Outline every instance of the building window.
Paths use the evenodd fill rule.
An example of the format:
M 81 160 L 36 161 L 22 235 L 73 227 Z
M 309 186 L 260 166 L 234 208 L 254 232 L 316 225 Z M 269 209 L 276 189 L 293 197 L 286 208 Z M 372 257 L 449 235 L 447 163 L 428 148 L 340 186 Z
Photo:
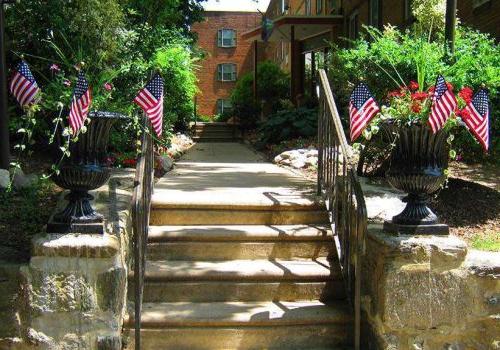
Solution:
M 413 15 L 412 10 L 412 0 L 405 0 L 404 3 L 404 19 L 407 23 L 408 22 L 412 19 Z
M 236 64 L 228 63 L 218 64 L 218 71 L 217 69 L 218 75 L 218 80 L 221 81 L 236 81 L 236 74 L 237 76 L 236 69 Z
M 357 13 L 357 11 L 350 15 L 348 24 L 349 26 L 348 30 L 349 36 L 350 39 L 353 40 L 357 39 L 359 34 L 358 11 Z
M 321 14 L 323 10 L 323 0 L 316 0 L 316 12 L 317 14 Z
M 311 0 L 305 0 L 305 14 L 307 15 L 311 15 Z
M 232 105 L 230 100 L 228 99 L 218 99 L 217 102 L 217 114 L 220 115 L 226 114 L 231 112 L 232 110 Z
M 375 27 L 378 28 L 380 27 L 380 0 L 370 0 L 370 25 Z
M 220 29 L 218 32 L 218 46 L 221 47 L 236 47 L 236 31 L 231 29 Z

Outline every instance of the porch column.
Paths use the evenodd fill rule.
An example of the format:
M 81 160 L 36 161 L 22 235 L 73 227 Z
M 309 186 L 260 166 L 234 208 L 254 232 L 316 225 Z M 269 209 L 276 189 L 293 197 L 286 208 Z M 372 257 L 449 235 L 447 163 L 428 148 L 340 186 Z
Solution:
M 253 55 L 253 94 L 254 102 L 258 103 L 257 98 L 257 79 L 258 79 L 257 75 L 258 55 L 258 44 L 257 40 L 254 40 L 253 45 L 254 46 Z
M 290 83 L 291 101 L 297 106 L 297 96 L 303 93 L 304 89 L 304 73 L 305 63 L 304 56 L 301 52 L 301 43 L 295 39 L 295 27 L 291 25 L 291 36 L 290 34 L 291 42 L 291 61 L 290 59 L 291 67 L 291 85 Z
M 315 51 L 312 51 L 311 54 L 311 73 L 310 92 L 311 96 L 313 99 L 316 95 L 316 55 Z
M 296 105 L 297 104 L 296 97 L 296 68 L 298 59 L 296 56 L 296 51 L 295 32 L 295 28 L 292 24 L 290 34 L 290 50 L 291 54 L 290 61 L 291 72 L 290 91 L 290 96 L 292 103 Z

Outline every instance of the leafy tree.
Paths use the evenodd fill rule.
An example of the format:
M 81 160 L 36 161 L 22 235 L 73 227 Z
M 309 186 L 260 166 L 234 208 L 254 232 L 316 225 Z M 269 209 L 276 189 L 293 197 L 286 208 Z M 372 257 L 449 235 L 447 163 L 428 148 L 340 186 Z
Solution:
M 239 78 L 235 88 L 232 93 L 231 98 L 234 114 L 239 117 L 243 128 L 252 128 L 256 126 L 258 116 L 261 110 L 261 103 L 263 102 L 265 110 L 270 113 L 274 113 L 281 108 L 282 100 L 289 98 L 289 75 L 280 69 L 278 65 L 270 61 L 261 62 L 257 67 L 257 97 L 256 102 L 253 95 L 253 73 L 248 73 Z

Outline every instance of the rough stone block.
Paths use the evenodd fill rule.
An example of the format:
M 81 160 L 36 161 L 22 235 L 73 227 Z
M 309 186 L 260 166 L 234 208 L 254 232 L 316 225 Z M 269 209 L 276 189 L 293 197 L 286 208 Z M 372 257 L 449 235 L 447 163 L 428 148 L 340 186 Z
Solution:
M 100 308 L 104 311 L 111 311 L 115 314 L 120 314 L 123 308 L 126 288 L 127 279 L 125 270 L 122 268 L 112 268 L 106 272 L 98 275 L 96 287 L 97 298 Z

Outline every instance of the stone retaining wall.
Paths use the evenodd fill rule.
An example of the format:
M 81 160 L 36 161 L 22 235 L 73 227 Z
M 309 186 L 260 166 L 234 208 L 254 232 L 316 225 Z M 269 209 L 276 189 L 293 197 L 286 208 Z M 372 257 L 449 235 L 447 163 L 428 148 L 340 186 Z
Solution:
M 485 252 L 468 249 L 464 241 L 454 236 L 394 236 L 383 232 L 381 222 L 399 212 L 403 205 L 399 202 L 400 194 L 393 192 L 384 186 L 364 184 L 371 224 L 368 230 L 366 253 L 363 263 L 362 302 L 364 325 L 364 349 L 405 350 L 465 350 L 500 349 L 500 253 Z
M 93 192 L 95 208 L 106 217 L 106 231 L 105 235 L 53 234 L 43 234 L 33 239 L 32 257 L 29 264 L 20 268 L 20 290 L 16 304 L 17 310 L 15 314 L 17 320 L 13 326 L 17 336 L 4 341 L 3 349 L 121 349 L 121 335 L 122 323 L 125 312 L 130 239 L 132 234 L 130 213 L 134 170 L 116 170 L 107 185 Z

